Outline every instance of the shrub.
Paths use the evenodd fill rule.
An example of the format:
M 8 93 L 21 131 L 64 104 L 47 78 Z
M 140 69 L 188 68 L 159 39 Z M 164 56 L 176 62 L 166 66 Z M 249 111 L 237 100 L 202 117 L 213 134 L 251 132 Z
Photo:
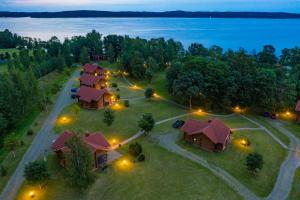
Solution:
M 149 132 L 154 128 L 155 122 L 151 113 L 146 113 L 148 114 L 144 114 L 140 120 L 138 121 L 138 125 L 143 131 L 148 132 Z
M 20 140 L 20 146 L 24 146 L 24 144 L 25 144 L 23 140 Z
M 257 153 L 252 153 L 248 154 L 246 158 L 246 162 L 245 164 L 248 170 L 255 173 L 262 169 L 263 167 L 264 162 L 263 161 L 263 156 L 261 154 Z
M 124 106 L 127 107 L 131 106 L 130 105 L 129 100 L 125 100 L 124 102 Z
M 152 98 L 154 94 L 154 90 L 152 88 L 148 88 L 146 89 L 144 94 L 146 99 L 148 99 Z
M 6 166 L 5 168 L 2 164 L 0 167 L 0 173 L 1 177 L 5 177 L 7 175 L 7 171 Z
M 142 152 L 142 146 L 138 143 L 134 143 L 136 144 L 130 144 L 129 147 L 129 154 L 135 157 L 139 156 Z
M 27 135 L 30 136 L 34 134 L 34 131 L 31 129 L 30 129 L 27 131 Z M 35 126 L 37 126 L 36 124 Z
M 119 87 L 118 86 L 117 83 L 112 83 L 112 87 L 115 88 Z
M 145 161 L 145 155 L 144 154 L 140 154 L 138 157 L 138 161 L 141 162 Z
M 121 99 L 120 98 L 120 94 L 117 94 L 116 97 L 117 100 Z
M 121 90 L 118 88 L 115 90 L 119 92 Z

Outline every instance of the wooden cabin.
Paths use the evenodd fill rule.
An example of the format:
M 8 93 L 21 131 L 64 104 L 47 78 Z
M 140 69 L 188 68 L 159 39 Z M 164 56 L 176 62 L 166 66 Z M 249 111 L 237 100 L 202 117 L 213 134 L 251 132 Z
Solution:
M 86 74 L 88 74 L 94 76 L 104 76 L 106 72 L 106 70 L 102 67 L 95 64 L 85 64 L 84 67 L 83 73 Z
M 76 95 L 77 95 L 78 101 L 81 107 L 89 109 L 98 109 L 103 108 L 112 104 L 112 100 L 111 99 L 112 95 L 109 93 L 107 89 L 102 89 L 98 90 L 94 88 L 85 86 L 81 86 L 79 89 L 79 90 Z
M 106 87 L 106 81 L 104 77 L 105 76 L 94 76 L 87 74 L 82 74 L 80 78 L 79 77 L 80 85 L 81 86 L 85 86 L 97 89 L 98 90 L 102 89 Z
M 296 106 L 295 110 L 296 114 L 296 120 L 299 124 L 300 122 L 300 100 L 298 100 Z
M 96 168 L 102 168 L 107 165 L 107 153 L 110 149 L 110 145 L 101 132 L 97 132 L 95 133 L 86 133 L 83 137 L 82 139 L 85 144 L 89 147 L 93 156 L 93 167 Z M 66 142 L 72 137 L 74 136 L 74 133 L 68 132 L 69 131 L 65 131 L 53 142 L 52 147 L 52 149 L 56 154 L 58 158 L 59 164 L 64 167 L 67 165 L 65 157 L 66 154 L 70 153 L 70 149 L 66 146 Z
M 183 136 L 184 140 L 198 147 L 208 151 L 224 151 L 228 146 L 230 142 L 230 137 L 231 131 L 220 119 L 216 118 L 206 121 L 200 121 L 191 119 L 187 120 L 183 126 L 182 125 L 181 131 L 183 132 Z

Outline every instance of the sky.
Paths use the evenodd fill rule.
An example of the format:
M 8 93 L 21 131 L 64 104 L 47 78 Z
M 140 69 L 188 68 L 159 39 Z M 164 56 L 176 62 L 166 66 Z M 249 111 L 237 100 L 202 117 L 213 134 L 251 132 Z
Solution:
M 0 11 L 52 11 L 75 10 L 96 10 L 119 11 L 166 11 L 175 10 L 198 11 L 257 11 L 280 12 L 289 12 L 300 13 L 300 0 L 0 0 Z

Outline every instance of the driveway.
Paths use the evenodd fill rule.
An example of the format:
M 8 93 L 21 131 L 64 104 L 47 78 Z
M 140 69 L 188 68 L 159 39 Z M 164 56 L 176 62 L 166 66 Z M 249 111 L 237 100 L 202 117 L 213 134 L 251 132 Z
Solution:
M 70 97 L 70 91 L 74 83 L 75 77 L 79 76 L 79 72 L 77 71 L 72 74 L 72 76 L 65 85 L 64 89 L 61 92 L 49 116 L 44 122 L 42 127 L 34 139 L 31 145 L 26 152 L 23 157 L 19 164 L 7 183 L 0 196 L 0 200 L 14 200 L 16 196 L 18 191 L 22 184 L 24 180 L 23 173 L 24 168 L 26 164 L 39 158 L 45 151 L 49 149 L 52 140 L 56 138 L 56 136 L 53 131 L 53 127 L 58 116 L 61 112 L 64 107 L 74 102 Z

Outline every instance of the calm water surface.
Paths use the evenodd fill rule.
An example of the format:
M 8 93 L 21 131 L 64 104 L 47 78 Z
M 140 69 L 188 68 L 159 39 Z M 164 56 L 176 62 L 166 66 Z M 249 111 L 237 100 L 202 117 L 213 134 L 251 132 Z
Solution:
M 77 35 L 83 35 L 94 29 L 105 35 L 110 34 L 128 35 L 133 37 L 138 36 L 146 39 L 159 37 L 172 38 L 182 42 L 186 48 L 191 42 L 198 42 L 203 44 L 208 47 L 212 45 L 216 44 L 226 49 L 228 48 L 237 49 L 242 46 L 249 51 L 255 50 L 259 51 L 264 44 L 273 44 L 278 50 L 287 47 L 300 46 L 300 20 L 289 19 L 281 20 L 259 19 L 214 19 L 166 18 L 75 18 L 43 19 L 21 18 L 0 18 L 0 30 L 8 29 L 21 35 L 39 38 L 46 40 L 55 35 L 62 39 L 66 37 L 71 37 Z

